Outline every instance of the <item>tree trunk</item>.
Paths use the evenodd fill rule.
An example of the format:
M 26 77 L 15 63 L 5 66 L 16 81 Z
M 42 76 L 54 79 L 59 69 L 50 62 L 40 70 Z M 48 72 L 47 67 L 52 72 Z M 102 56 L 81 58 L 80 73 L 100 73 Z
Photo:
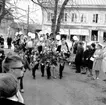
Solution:
M 2 6 L 1 10 L 2 8 L 1 12 L 2 12 L 0 16 L 0 25 L 1 23 L 1 22 L 5 15 L 5 4 L 6 0 L 2 0 Z
M 52 21 L 51 32 L 53 33 L 53 37 L 55 37 L 56 24 L 57 15 L 58 3 L 59 0 L 55 0 L 54 11 L 54 15 Z
M 57 20 L 57 25 L 55 33 L 57 34 L 60 30 L 61 25 L 61 21 L 64 15 L 65 6 L 66 6 L 69 0 L 64 0 L 64 1 L 60 10 L 60 13 Z

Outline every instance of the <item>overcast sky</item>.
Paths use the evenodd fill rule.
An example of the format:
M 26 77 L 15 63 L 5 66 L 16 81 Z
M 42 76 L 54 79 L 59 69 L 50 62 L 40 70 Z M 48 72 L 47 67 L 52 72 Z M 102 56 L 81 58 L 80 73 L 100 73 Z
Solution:
M 22 21 L 27 22 L 27 19 L 28 7 L 29 4 L 29 19 L 31 23 L 40 23 L 41 25 L 42 21 L 42 12 L 40 7 L 32 2 L 31 0 L 11 0 L 11 3 L 14 5 L 10 7 L 14 10 L 13 13 L 16 18 L 19 17 L 21 18 L 19 18 L 21 22 Z M 20 8 L 22 9 L 17 9 L 17 7 Z M 18 21 L 17 19 L 16 21 Z

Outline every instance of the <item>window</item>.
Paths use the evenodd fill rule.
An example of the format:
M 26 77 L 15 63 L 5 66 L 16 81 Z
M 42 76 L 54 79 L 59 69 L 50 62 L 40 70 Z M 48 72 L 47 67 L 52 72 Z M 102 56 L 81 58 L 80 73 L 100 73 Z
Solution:
M 51 13 L 51 21 L 53 18 L 53 13 Z
M 49 15 L 47 17 L 48 21 L 52 21 L 50 19 L 50 13 L 49 11 L 47 15 Z
M 76 22 L 77 16 L 75 13 L 72 13 L 72 17 L 71 21 L 74 22 Z
M 106 42 L 106 32 L 104 32 L 103 37 L 103 41 Z
M 62 23 L 67 21 L 67 13 L 64 13 L 62 18 L 61 21 Z
M 63 14 L 65 15 L 64 18 L 65 21 L 67 21 L 67 13 Z
M 98 23 L 98 14 L 93 14 L 93 21 L 94 23 Z
M 48 12 L 47 16 L 48 14 L 47 18 L 49 22 L 50 21 L 53 19 L 53 13 L 49 12 Z
M 92 30 L 91 39 L 93 41 L 98 41 L 98 31 L 96 30 Z
M 79 36 L 79 38 L 81 41 L 85 41 L 85 38 L 87 37 L 83 36 Z
M 83 14 L 81 14 L 81 22 L 86 22 L 86 16 Z

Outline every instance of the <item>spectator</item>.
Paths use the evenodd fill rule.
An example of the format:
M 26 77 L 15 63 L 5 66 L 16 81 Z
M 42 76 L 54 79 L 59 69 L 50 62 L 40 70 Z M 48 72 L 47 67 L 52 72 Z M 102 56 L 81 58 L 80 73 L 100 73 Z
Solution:
M 5 57 L 4 50 L 2 49 L 0 49 L 0 74 L 2 71 L 2 61 L 3 61 Z
M 96 45 L 93 43 L 92 42 L 91 47 L 88 59 L 88 69 L 90 74 L 88 76 L 92 77 L 93 76 L 92 71 L 93 64 L 94 60 L 94 56 L 93 56 L 95 52 L 96 48 L 95 49 Z
M 81 42 L 79 42 L 78 45 L 76 53 L 75 61 L 76 67 L 76 73 L 80 73 L 81 71 L 80 66 L 81 68 L 82 63 L 83 53 L 84 50 L 82 45 L 84 44 Z
M 4 60 L 3 59 L 2 66 L 2 72 L 7 73 L 9 72 L 15 75 L 15 77 L 19 80 L 20 84 L 20 91 L 23 92 L 24 92 L 23 86 L 23 82 L 24 72 L 25 72 L 23 60 L 15 53 L 8 53 Z
M 1 34 L 0 39 L 1 48 L 4 48 L 4 39 L 2 35 Z
M 88 59 L 90 51 L 90 46 L 86 46 L 86 49 L 83 54 L 83 69 L 82 73 L 85 74 L 87 73 L 88 65 Z
M 98 78 L 99 74 L 100 70 L 101 70 L 102 56 L 101 57 L 102 53 L 101 55 L 102 50 L 102 46 L 98 44 L 97 48 L 94 54 L 94 59 L 93 66 L 93 70 L 95 70 L 95 75 L 96 75 L 95 79 L 100 79 Z
M 9 73 L 1 73 L 0 76 L 0 103 L 3 105 L 8 105 L 6 104 L 11 105 L 25 105 L 24 102 L 24 100 L 21 94 L 18 90 L 18 84 L 17 79 L 14 77 L 15 76 Z
M 101 65 L 101 69 L 106 75 L 106 46 L 105 46 L 102 51 L 102 59 L 103 57 Z
M 11 44 L 12 46 L 11 41 L 12 43 L 12 38 L 9 36 L 8 35 L 7 40 L 8 49 L 11 49 Z

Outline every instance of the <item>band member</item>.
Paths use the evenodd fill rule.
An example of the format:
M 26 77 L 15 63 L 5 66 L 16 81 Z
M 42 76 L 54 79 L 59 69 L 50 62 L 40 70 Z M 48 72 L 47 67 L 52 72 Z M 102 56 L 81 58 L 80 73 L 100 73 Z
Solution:
M 44 77 L 45 65 L 43 61 L 40 63 L 41 70 L 41 74 L 43 75 L 40 76 Z
M 33 62 L 32 67 L 32 74 L 34 80 L 36 76 L 35 73 L 39 66 L 39 61 L 37 60 Z
M 59 78 L 62 79 L 63 75 L 63 71 L 65 66 L 65 62 L 62 60 L 61 59 L 59 66 Z
M 47 79 L 50 79 L 51 75 L 51 70 L 50 72 L 51 66 L 50 68 L 50 63 L 51 62 L 47 61 L 46 68 L 47 75 Z
M 52 77 L 56 79 L 57 77 L 57 72 L 56 68 L 57 64 L 57 60 L 54 55 L 53 58 L 51 61 L 51 69 Z

